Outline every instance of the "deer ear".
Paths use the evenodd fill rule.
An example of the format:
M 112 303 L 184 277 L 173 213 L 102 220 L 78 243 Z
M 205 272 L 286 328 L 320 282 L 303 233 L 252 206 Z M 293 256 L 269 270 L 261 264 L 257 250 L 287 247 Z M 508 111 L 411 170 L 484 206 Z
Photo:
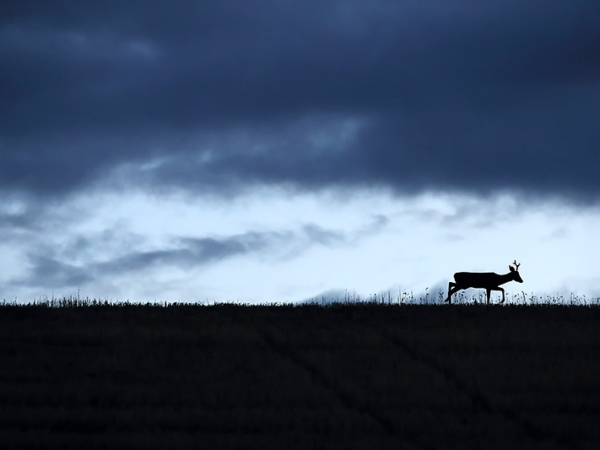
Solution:
M 511 272 L 514 272 L 516 270 L 511 266 L 509 264 L 509 268 Z

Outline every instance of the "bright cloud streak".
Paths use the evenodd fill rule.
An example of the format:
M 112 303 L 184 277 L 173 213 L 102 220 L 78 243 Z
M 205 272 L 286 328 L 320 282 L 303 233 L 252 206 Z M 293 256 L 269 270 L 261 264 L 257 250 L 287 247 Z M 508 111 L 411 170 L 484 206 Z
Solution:
M 365 296 L 388 290 L 421 292 L 445 289 L 453 273 L 460 270 L 505 272 L 515 257 L 522 263 L 521 272 L 526 284 L 506 287 L 509 292 L 562 293 L 595 296 L 600 281 L 593 264 L 598 249 L 593 240 L 600 213 L 590 210 L 582 213 L 569 206 L 552 203 L 532 206 L 505 196 L 490 200 L 454 195 L 425 194 L 418 197 L 398 198 L 378 191 L 343 198 L 341 193 L 291 195 L 279 190 L 263 190 L 229 202 L 187 197 L 116 196 L 97 193 L 92 202 L 89 197 L 76 198 L 55 212 L 54 227 L 42 235 L 24 233 L 11 248 L 2 268 L 6 299 L 29 299 L 73 294 L 79 288 L 85 296 L 138 301 L 208 301 L 285 302 L 317 297 L 322 293 L 347 290 Z M 43 279 L 43 271 L 54 270 L 53 278 Z M 12 261 L 31 262 L 17 267 Z

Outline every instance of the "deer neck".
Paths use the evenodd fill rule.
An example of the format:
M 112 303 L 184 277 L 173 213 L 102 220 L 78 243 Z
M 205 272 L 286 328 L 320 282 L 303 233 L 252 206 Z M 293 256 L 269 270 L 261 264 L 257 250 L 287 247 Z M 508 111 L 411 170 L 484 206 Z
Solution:
M 499 275 L 499 280 L 501 281 L 497 284 L 500 285 L 501 285 L 514 280 L 514 272 L 510 272 L 505 274 Z

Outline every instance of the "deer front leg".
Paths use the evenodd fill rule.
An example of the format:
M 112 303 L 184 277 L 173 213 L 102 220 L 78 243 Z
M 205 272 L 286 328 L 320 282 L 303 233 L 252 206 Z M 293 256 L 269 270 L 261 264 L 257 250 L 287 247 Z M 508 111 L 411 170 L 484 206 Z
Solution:
M 504 303 L 505 299 L 505 292 L 503 288 L 499 287 L 494 287 L 496 288 L 491 288 L 490 290 L 498 291 L 502 292 L 502 299 L 500 303 Z M 489 294 L 488 295 L 488 304 L 489 302 Z M 489 293 L 489 291 L 487 292 Z
M 491 290 L 492 289 L 488 288 L 486 290 L 487 297 L 487 301 L 486 304 L 489 305 L 490 301 Z

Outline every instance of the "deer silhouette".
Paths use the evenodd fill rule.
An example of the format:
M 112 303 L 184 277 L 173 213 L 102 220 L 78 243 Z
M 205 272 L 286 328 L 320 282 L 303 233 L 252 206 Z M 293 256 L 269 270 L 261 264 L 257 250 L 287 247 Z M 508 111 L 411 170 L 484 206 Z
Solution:
M 487 297 L 487 303 L 489 306 L 491 290 L 502 292 L 502 304 L 505 300 L 505 290 L 499 286 L 510 281 L 515 281 L 522 283 L 523 281 L 518 271 L 520 265 L 515 261 L 513 262 L 514 266 L 509 265 L 510 271 L 506 274 L 500 275 L 493 272 L 482 273 L 460 272 L 454 274 L 454 282 L 449 282 L 448 295 L 446 302 L 451 303 L 451 296 L 460 290 L 471 288 L 486 289 Z

